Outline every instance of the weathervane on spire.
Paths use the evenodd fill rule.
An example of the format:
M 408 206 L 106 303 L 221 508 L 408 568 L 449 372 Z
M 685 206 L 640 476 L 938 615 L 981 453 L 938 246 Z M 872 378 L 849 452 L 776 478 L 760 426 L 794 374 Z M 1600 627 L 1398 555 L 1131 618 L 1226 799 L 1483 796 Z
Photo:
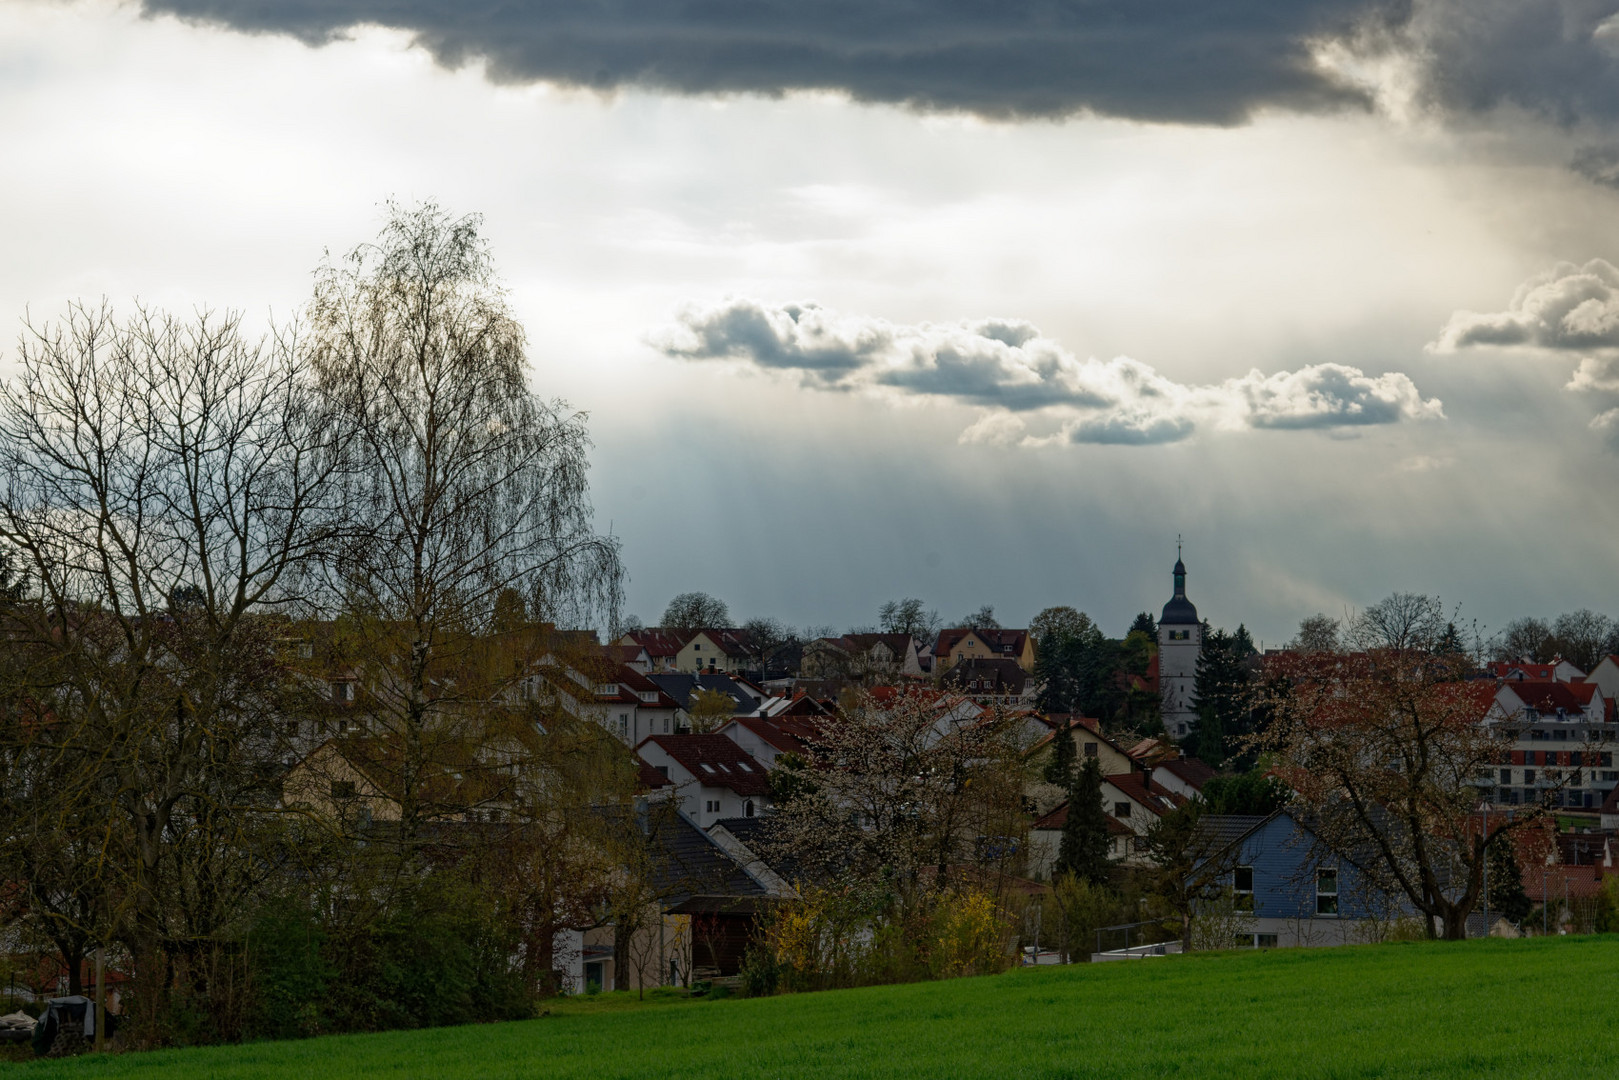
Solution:
M 1177 534 L 1177 559 L 1180 560 L 1182 553 L 1182 539 L 1181 534 Z

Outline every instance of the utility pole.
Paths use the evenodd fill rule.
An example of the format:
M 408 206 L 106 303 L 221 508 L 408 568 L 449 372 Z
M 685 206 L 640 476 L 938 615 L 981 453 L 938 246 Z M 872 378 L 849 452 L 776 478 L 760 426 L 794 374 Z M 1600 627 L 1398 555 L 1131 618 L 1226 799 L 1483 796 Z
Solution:
M 95 1049 L 98 1053 L 103 1051 L 105 1047 L 106 1016 L 104 998 L 104 947 L 98 943 L 95 955 L 95 972 L 96 988 L 95 1011 Z

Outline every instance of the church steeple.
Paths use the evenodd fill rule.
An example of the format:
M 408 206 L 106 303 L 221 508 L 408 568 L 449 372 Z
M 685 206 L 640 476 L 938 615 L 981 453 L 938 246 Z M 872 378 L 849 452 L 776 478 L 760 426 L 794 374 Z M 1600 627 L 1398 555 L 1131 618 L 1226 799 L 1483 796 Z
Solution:
M 1195 607 L 1187 598 L 1185 589 L 1186 569 L 1181 557 L 1181 542 L 1177 537 L 1177 559 L 1172 571 L 1174 587 L 1172 599 L 1165 605 L 1159 624 L 1173 624 L 1178 625 L 1199 623 Z

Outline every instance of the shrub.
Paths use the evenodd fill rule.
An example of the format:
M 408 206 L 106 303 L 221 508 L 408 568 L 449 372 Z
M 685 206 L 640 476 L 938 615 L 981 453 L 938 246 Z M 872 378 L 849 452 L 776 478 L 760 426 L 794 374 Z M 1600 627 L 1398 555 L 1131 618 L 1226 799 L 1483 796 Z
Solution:
M 752 945 L 746 951 L 740 973 L 742 990 L 745 996 L 752 997 L 770 996 L 776 993 L 780 982 L 780 971 L 773 953 L 763 945 Z
M 1013 933 L 1010 921 L 991 894 L 979 889 L 967 889 L 941 898 L 936 908 L 929 960 L 930 972 L 937 978 L 996 973 L 1009 967 L 1009 951 Z

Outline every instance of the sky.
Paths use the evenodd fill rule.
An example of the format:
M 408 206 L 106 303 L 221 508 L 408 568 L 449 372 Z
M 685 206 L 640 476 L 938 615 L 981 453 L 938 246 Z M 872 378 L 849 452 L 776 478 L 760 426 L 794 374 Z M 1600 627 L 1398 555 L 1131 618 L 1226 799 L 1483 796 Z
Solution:
M 629 611 L 653 623 L 672 594 L 699 589 L 725 599 L 734 615 L 843 629 L 872 623 L 883 600 L 916 595 L 951 621 L 988 603 L 1011 626 L 1056 603 L 1083 609 L 1114 634 L 1168 599 L 1177 537 L 1183 537 L 1189 595 L 1209 621 L 1278 645 L 1312 612 L 1342 616 L 1396 591 L 1435 593 L 1488 634 L 1515 616 L 1619 610 L 1619 0 L 1013 0 L 630 0 L 517 4 L 471 0 L 0 0 L 0 320 L 52 319 L 74 298 L 241 310 L 256 327 L 296 316 L 320 259 L 374 236 L 389 198 L 478 214 L 529 337 L 533 388 L 590 413 L 597 518 L 624 543 Z M 0 333 L 0 375 L 16 354 Z

